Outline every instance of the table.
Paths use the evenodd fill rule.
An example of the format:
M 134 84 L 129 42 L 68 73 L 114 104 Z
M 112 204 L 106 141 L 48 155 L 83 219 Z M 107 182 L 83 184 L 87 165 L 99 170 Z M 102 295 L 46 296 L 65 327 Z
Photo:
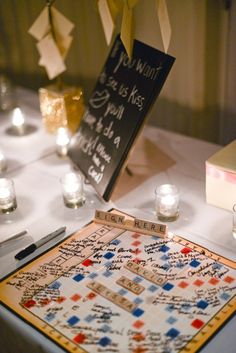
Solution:
M 151 126 L 145 126 L 129 160 L 128 165 L 133 175 L 131 176 L 124 172 L 120 178 L 110 202 L 105 202 L 98 197 L 90 185 L 85 185 L 86 197 L 86 202 L 84 206 L 77 210 L 68 209 L 64 206 L 60 189 L 59 178 L 74 167 L 69 160 L 59 158 L 55 152 L 55 136 L 47 133 L 42 125 L 37 94 L 24 89 L 19 89 L 18 94 L 20 106 L 25 115 L 27 122 L 36 127 L 36 131 L 30 135 L 22 137 L 7 136 L 6 130 L 10 123 L 10 113 L 0 113 L 0 147 L 4 152 L 8 160 L 8 170 L 2 175 L 14 179 L 18 204 L 18 208 L 11 215 L 0 215 L 0 240 L 6 238 L 17 231 L 27 228 L 30 235 L 0 247 L 0 276 L 3 277 L 18 267 L 18 263 L 14 258 L 14 254 L 20 249 L 62 225 L 67 225 L 66 236 L 79 229 L 93 218 L 95 209 L 107 210 L 114 207 L 135 216 L 149 220 L 155 221 L 154 204 L 154 191 L 157 185 L 168 183 L 173 183 L 179 188 L 181 197 L 180 206 L 180 216 L 178 220 L 168 224 L 169 230 L 212 250 L 235 261 L 236 257 L 236 242 L 232 236 L 232 216 L 231 212 L 208 205 L 205 201 L 205 161 L 221 147 L 213 144 L 159 129 Z M 0 309 L 0 344 L 4 349 L 4 353 L 19 352 L 63 352 L 58 347 L 3 308 Z M 217 352 L 234 353 L 235 349 L 236 339 L 234 334 L 236 322 L 235 316 L 201 351 L 205 353 Z M 32 254 L 31 259 L 51 246 L 56 241 L 51 241 Z

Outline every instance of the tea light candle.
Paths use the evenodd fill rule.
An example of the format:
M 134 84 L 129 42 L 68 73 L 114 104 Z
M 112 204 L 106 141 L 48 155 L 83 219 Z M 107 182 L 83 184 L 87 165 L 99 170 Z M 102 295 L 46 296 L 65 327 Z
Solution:
M 3 153 L 3 151 L 2 153 L 0 149 L 0 173 L 4 172 L 7 168 L 7 162 L 5 157 Z
M 164 221 L 173 221 L 177 219 L 179 215 L 179 193 L 177 189 L 174 185 L 170 184 L 163 184 L 155 190 L 156 198 L 156 213 L 159 220 Z
M 17 206 L 16 198 L 15 193 L 14 184 L 13 180 L 4 178 L 0 178 L 0 212 L 6 214 L 11 212 L 15 210 Z
M 84 178 L 81 174 L 70 172 L 72 173 L 68 173 L 63 177 L 61 178 L 61 182 L 63 198 L 65 206 L 69 207 L 70 208 L 78 208 L 83 205 L 85 201 L 84 190 Z
M 62 157 L 66 156 L 67 154 L 70 141 L 71 137 L 71 133 L 70 133 L 69 129 L 61 127 L 57 131 L 56 146 L 57 144 L 57 154 Z
M 12 126 L 16 133 L 17 134 L 21 135 L 24 134 L 25 130 L 25 119 L 23 114 L 20 108 L 18 107 L 14 109 L 12 119 Z

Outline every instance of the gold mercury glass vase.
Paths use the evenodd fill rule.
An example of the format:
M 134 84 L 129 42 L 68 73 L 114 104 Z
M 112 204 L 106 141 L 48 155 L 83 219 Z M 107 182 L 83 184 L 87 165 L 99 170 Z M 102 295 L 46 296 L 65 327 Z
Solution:
M 54 133 L 61 127 L 66 127 L 71 130 L 72 133 L 75 133 L 79 126 L 82 116 L 84 112 L 84 104 L 83 91 L 81 87 L 69 86 L 64 83 L 60 85 L 53 84 L 39 89 L 39 96 L 40 108 L 44 125 L 46 129 L 49 133 Z

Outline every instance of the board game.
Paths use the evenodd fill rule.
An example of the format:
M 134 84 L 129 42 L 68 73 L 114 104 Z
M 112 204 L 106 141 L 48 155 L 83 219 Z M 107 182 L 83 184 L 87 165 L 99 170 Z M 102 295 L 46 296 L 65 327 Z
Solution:
M 169 234 L 165 237 L 153 236 L 93 221 L 51 249 L 2 280 L 0 286 L 0 299 L 2 304 L 49 338 L 67 352 L 99 352 L 162 353 L 197 352 L 236 311 L 236 263 L 211 252 L 176 235 Z M 117 214 L 133 218 L 116 210 L 112 210 Z

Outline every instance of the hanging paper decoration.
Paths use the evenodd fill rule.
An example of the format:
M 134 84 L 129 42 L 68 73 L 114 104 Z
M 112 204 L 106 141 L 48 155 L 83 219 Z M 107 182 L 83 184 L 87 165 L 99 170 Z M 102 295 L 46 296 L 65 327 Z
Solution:
M 114 33 L 115 25 L 116 18 L 119 13 L 122 13 L 122 19 L 121 23 L 120 36 L 127 53 L 130 59 L 132 56 L 135 26 L 134 25 L 133 10 L 138 1 L 139 0 L 98 0 L 98 9 L 100 16 L 106 40 L 107 44 L 110 44 Z M 162 39 L 164 47 L 165 52 L 169 51 L 168 50 L 171 36 L 171 29 L 166 1 L 167 0 L 156 0 L 157 8 L 157 13 L 160 25 Z
M 121 28 L 121 34 L 120 36 L 127 53 L 130 59 L 132 56 L 133 45 L 134 37 L 134 30 L 133 17 L 133 13 L 130 0 L 130 5 L 128 0 L 125 0 L 124 3 L 122 19 Z
M 171 36 L 171 29 L 168 12 L 166 1 L 167 0 L 156 0 L 157 8 L 157 12 L 160 25 L 161 34 L 165 52 L 167 53 L 169 47 Z
M 136 4 L 138 0 L 98 0 L 98 9 L 103 27 L 104 32 L 107 44 L 109 45 L 111 42 L 115 27 L 115 21 L 118 14 L 122 12 L 121 35 L 121 39 L 128 55 L 130 57 L 132 56 L 133 42 L 134 39 L 133 35 L 134 31 L 133 14 L 133 9 Z
M 38 41 L 36 45 L 40 55 L 39 65 L 44 66 L 46 70 L 49 79 L 52 80 L 66 70 L 65 59 L 71 45 L 73 37 L 70 34 L 75 25 L 62 14 L 52 5 L 53 1 L 47 1 L 47 5 L 42 11 L 38 17 L 30 28 L 28 32 L 30 34 Z

